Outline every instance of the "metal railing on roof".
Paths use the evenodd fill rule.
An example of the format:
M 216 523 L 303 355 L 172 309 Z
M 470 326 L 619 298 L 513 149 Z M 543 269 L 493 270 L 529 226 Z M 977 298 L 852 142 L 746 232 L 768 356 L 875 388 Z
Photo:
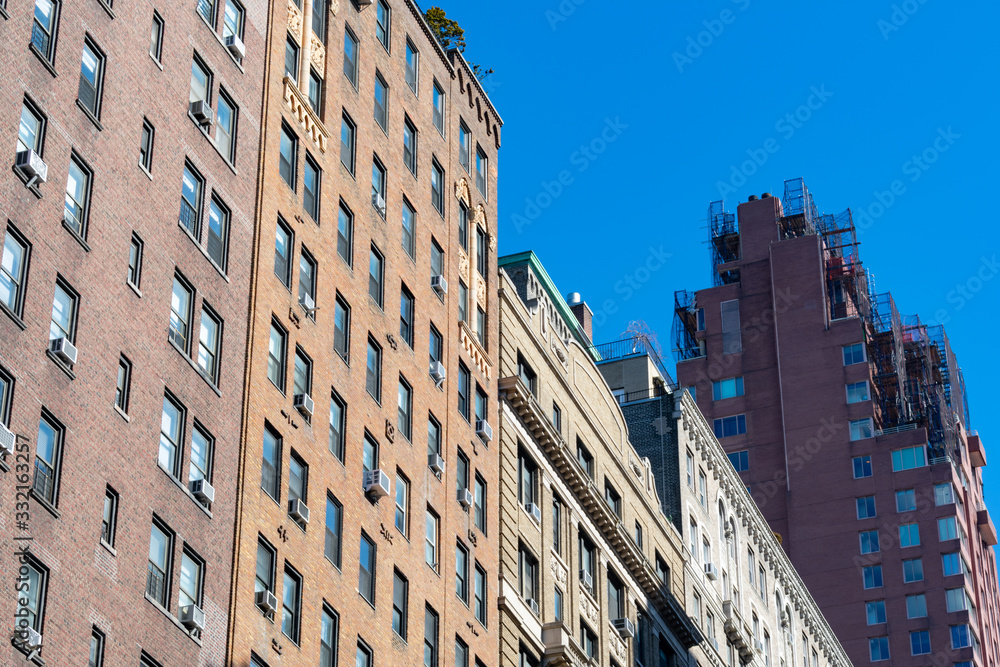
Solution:
M 677 387 L 659 355 L 645 337 L 641 336 L 632 337 L 592 346 L 592 350 L 599 356 L 599 363 L 636 356 L 648 356 L 663 380 L 670 388 Z

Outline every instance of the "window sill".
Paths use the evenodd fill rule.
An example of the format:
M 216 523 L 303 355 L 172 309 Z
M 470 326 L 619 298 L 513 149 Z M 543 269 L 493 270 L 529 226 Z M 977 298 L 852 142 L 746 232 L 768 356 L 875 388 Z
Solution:
M 153 177 L 150 171 L 143 165 L 141 163 L 137 163 L 137 164 L 142 172 L 146 175 L 149 180 L 152 181 Z
M 143 295 L 139 287 L 134 284 L 128 280 L 126 280 L 126 285 L 141 299 Z
M 100 132 L 104 129 L 96 115 L 90 110 L 78 99 L 76 99 L 76 105 L 95 126 Z M 99 4 L 103 4 L 98 0 Z
M 160 465 L 159 460 L 157 460 L 157 468 L 160 469 L 163 474 L 189 497 L 195 505 L 207 515 L 211 519 L 213 515 L 210 509 L 201 503 L 179 479 Z
M 81 246 L 86 252 L 90 252 L 92 250 L 82 236 L 67 223 L 64 216 L 62 221 L 62 225 Z
M 101 546 L 105 548 L 111 555 L 117 558 L 118 554 L 114 547 L 109 544 L 103 539 L 100 542 Z
M 55 363 L 57 367 L 65 373 L 71 380 L 75 380 L 76 376 L 72 369 L 67 365 L 48 349 L 46 349 L 46 355 Z
M 182 632 L 186 635 L 200 647 L 202 646 L 202 641 L 185 628 L 172 614 L 157 601 L 151 597 L 148 593 L 144 593 L 144 597 L 148 602 L 168 619 Z
M 152 53 L 149 53 L 149 57 L 154 63 L 161 71 L 164 69 L 161 61 L 156 58 Z
M 57 519 L 61 518 L 61 515 L 57 508 L 48 501 L 43 498 L 36 493 L 33 487 L 30 491 L 31 496 L 36 502 L 40 506 L 49 512 L 53 517 Z
M 14 324 L 22 330 L 26 330 L 26 325 L 24 321 L 15 313 L 7 307 L 4 303 L 0 302 L 0 310 L 9 318 L 14 322 Z
M 226 282 L 231 282 L 226 273 L 211 257 L 188 228 L 184 226 L 178 217 L 178 226 L 182 231 L 191 241 L 200 252 L 209 262 Z
M 130 422 L 130 416 L 117 405 L 114 405 L 114 409 L 127 423 Z
M 222 397 L 221 391 L 205 373 L 188 355 L 184 350 L 168 337 L 168 343 L 174 348 L 205 382 L 217 396 Z
M 195 126 L 199 132 L 213 148 L 226 165 L 234 174 L 238 174 L 237 170 L 233 163 L 225 156 L 221 152 L 209 132 L 206 128 L 214 126 L 215 120 L 213 116 L 213 122 L 209 125 L 202 125 L 191 113 L 189 107 L 187 114 L 188 117 Z M 213 115 L 217 111 L 213 108 Z
M 43 55 L 33 43 L 29 43 L 29 49 L 49 72 L 53 77 L 57 77 L 57 73 L 53 65 L 44 54 Z
M 41 199 L 42 195 L 37 182 L 29 186 L 28 183 L 29 179 L 16 169 L 12 165 L 11 169 L 15 174 L 21 181 L 29 191 L 37 197 L 35 198 Z

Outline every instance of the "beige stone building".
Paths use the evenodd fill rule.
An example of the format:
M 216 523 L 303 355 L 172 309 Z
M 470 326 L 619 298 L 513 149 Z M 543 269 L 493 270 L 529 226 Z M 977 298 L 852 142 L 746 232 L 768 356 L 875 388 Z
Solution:
M 500 613 L 500 665 L 523 667 L 543 665 L 585 665 L 667 667 L 688 663 L 690 647 L 704 639 L 683 608 L 685 566 L 681 534 L 662 513 L 648 461 L 640 458 L 629 443 L 626 420 L 595 362 L 590 339 L 532 252 L 501 258 L 499 283 L 501 330 L 499 378 L 500 516 L 500 561 L 498 590 Z

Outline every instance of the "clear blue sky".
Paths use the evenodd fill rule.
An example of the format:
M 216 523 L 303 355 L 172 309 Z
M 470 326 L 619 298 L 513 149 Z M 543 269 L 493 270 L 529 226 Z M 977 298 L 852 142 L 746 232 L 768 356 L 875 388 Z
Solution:
M 597 342 L 618 338 L 631 319 L 642 319 L 656 331 L 669 358 L 673 291 L 710 286 L 710 267 L 704 226 L 708 202 L 722 198 L 719 183 L 739 186 L 724 197 L 730 211 L 751 194 L 782 193 L 784 179 L 804 176 L 821 211 L 868 210 L 875 215 L 861 237 L 861 255 L 881 291 L 892 291 L 902 312 L 944 322 L 967 382 L 973 426 L 981 433 L 991 464 L 985 469 L 988 501 L 1000 521 L 1000 471 L 1000 427 L 994 423 L 1000 362 L 991 342 L 1000 328 L 1000 249 L 995 194 L 997 173 L 1000 42 L 994 35 L 1000 9 L 995 3 L 946 3 L 939 0 L 820 3 L 751 0 L 625 4 L 599 0 L 543 0 L 527 3 L 438 0 L 466 30 L 468 59 L 496 69 L 487 89 L 505 122 L 500 159 L 500 253 L 534 249 L 562 291 L 580 291 L 598 315 Z M 652 249 L 671 256 L 631 295 L 620 282 L 646 264 Z M 898 196 L 881 211 L 876 192 L 889 191 L 896 180 Z M 612 300 L 618 311 L 602 318 L 604 301 Z M 750 175 L 741 186 L 733 167 Z M 763 165 L 746 165 L 752 151 Z M 579 152 L 591 143 L 601 154 Z

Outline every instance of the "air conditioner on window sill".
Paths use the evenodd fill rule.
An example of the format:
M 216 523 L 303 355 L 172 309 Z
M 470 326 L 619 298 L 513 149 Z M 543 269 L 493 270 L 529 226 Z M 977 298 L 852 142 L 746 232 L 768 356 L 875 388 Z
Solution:
M 490 442 L 493 437 L 493 432 L 491 427 L 487 420 L 483 419 L 484 420 L 476 420 L 476 433 L 480 438 L 486 442 Z
M 472 492 L 468 489 L 459 489 L 457 492 L 457 499 L 460 505 L 467 511 L 473 504 L 474 500 Z
M 277 600 L 275 595 L 269 590 L 265 590 L 256 593 L 255 598 L 255 603 L 258 608 L 269 614 L 273 614 L 277 608 Z
M 391 491 L 391 482 L 388 475 L 385 471 L 379 469 L 364 472 L 363 483 L 363 487 L 366 494 L 376 499 L 388 496 Z
M 31 150 L 17 151 L 14 165 L 15 169 L 29 179 L 29 185 L 37 182 L 44 183 L 47 179 L 47 165 L 35 151 Z
M 214 502 L 215 491 L 211 484 L 206 479 L 198 479 L 190 482 L 190 489 L 193 495 L 200 501 L 204 503 L 210 503 Z
M 16 443 L 16 435 L 2 423 L 0 423 L 0 457 L 13 453 Z
M 439 361 L 432 361 L 430 364 L 430 374 L 433 380 L 438 384 L 443 383 L 446 378 L 446 370 L 444 364 Z
M 626 639 L 635 637 L 635 627 L 631 620 L 627 618 L 612 619 L 612 624 L 622 639 Z
M 234 35 L 225 36 L 224 43 L 226 47 L 235 58 L 240 59 L 245 58 L 245 46 L 242 40 L 234 34 Z
M 191 102 L 189 108 L 190 112 L 197 122 L 202 126 L 210 126 L 213 121 L 213 114 L 212 109 L 208 102 L 204 100 L 198 100 L 200 101 Z
M 448 287 L 447 281 L 443 275 L 435 275 L 431 277 L 431 287 L 440 295 L 447 295 Z
M 442 457 L 438 454 L 430 454 L 428 457 L 428 467 L 437 475 L 441 475 L 444 473 L 445 463 Z
M 49 349 L 55 356 L 68 365 L 76 364 L 78 355 L 77 348 L 65 337 L 50 340 Z
M 314 400 L 307 394 L 295 394 L 293 400 L 294 407 L 305 417 L 310 418 L 313 416 L 314 408 Z
M 189 605 L 181 607 L 178 619 L 183 626 L 190 630 L 204 630 L 205 626 L 205 614 L 203 610 L 196 605 Z
M 289 500 L 289 508 L 288 510 L 289 516 L 299 523 L 304 525 L 309 523 L 310 514 L 309 509 L 305 503 L 299 498 Z

